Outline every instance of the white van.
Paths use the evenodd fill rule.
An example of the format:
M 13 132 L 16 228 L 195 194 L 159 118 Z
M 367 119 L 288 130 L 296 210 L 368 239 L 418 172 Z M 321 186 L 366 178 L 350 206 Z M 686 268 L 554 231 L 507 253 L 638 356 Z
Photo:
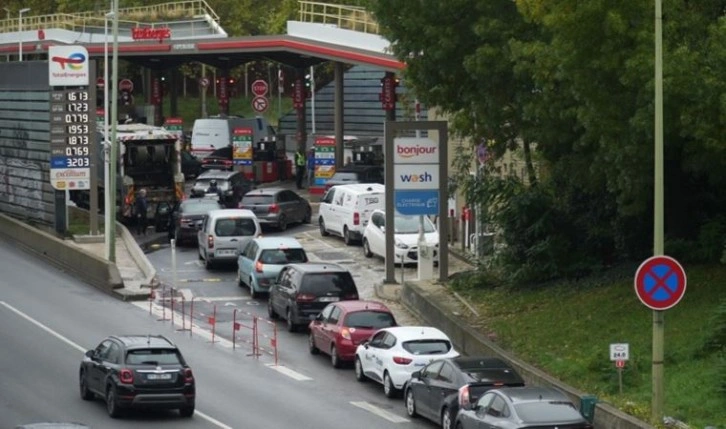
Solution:
M 349 245 L 354 241 L 360 241 L 364 230 L 373 211 L 377 209 L 383 210 L 385 206 L 385 185 L 372 183 L 370 184 L 359 184 L 337 185 L 328 189 L 321 201 L 319 208 L 319 225 L 321 235 L 326 236 L 332 233 L 342 236 L 345 243 Z
M 208 270 L 214 263 L 231 262 L 236 262 L 240 251 L 246 246 L 248 242 L 260 235 L 262 229 L 256 216 L 251 210 L 241 209 L 220 209 L 210 211 L 198 233 L 198 239 L 199 259 L 205 261 L 205 266 Z
M 276 137 L 276 133 L 274 129 L 264 117 L 246 118 L 231 116 L 213 116 L 208 118 L 195 120 L 192 131 L 191 148 L 191 153 L 198 158 L 201 159 L 209 155 L 212 151 L 229 146 L 233 145 L 233 130 L 236 128 L 251 128 L 253 132 L 252 148 L 257 148 L 256 143 L 263 141 L 275 141 Z

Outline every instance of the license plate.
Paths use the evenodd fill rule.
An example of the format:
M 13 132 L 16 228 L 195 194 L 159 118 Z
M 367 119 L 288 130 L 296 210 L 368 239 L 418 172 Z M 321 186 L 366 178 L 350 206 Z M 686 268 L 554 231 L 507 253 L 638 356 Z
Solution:
M 233 255 L 237 252 L 234 250 L 218 250 L 217 253 L 221 256 L 229 255 Z
M 171 373 L 165 373 L 163 374 L 148 374 L 147 377 L 150 380 L 169 380 L 173 377 Z
M 320 297 L 318 300 L 318 301 L 323 302 L 335 302 L 340 300 L 340 298 L 338 297 Z

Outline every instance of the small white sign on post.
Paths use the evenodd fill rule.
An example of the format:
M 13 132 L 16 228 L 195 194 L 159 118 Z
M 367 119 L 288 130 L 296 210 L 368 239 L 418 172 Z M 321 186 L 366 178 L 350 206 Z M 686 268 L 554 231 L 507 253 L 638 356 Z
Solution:
M 610 345 L 610 361 L 625 361 L 629 360 L 629 343 L 614 343 Z

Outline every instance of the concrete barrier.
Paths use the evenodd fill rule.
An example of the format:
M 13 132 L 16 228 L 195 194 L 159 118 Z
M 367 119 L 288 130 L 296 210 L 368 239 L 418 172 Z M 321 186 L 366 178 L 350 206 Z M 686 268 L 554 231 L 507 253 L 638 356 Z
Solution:
M 91 285 L 110 294 L 117 288 L 123 288 L 123 283 L 120 273 L 115 265 L 98 256 L 65 242 L 51 234 L 44 232 L 6 215 L 0 213 L 0 234 L 25 250 L 43 258 L 55 266 L 69 273 Z
M 577 406 L 585 393 L 563 383 L 546 373 L 518 359 L 500 347 L 472 328 L 465 322 L 440 305 L 432 296 L 412 282 L 405 282 L 401 290 L 400 301 L 404 306 L 421 320 L 444 331 L 451 339 L 459 352 L 466 355 L 476 355 L 497 356 L 509 362 L 522 376 L 527 384 L 536 385 L 546 385 L 558 388 L 568 395 Z M 625 413 L 606 403 L 598 402 L 595 409 L 594 418 L 594 425 L 596 429 L 655 429 L 651 425 Z

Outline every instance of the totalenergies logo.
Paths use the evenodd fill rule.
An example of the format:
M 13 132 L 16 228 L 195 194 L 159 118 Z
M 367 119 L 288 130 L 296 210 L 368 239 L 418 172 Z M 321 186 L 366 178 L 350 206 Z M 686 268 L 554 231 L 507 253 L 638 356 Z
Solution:
M 420 145 L 412 146 L 408 146 L 399 145 L 397 148 L 397 153 L 400 157 L 405 158 L 409 158 L 421 155 L 432 155 L 436 153 L 437 147 L 433 146 L 418 146 Z
M 56 56 L 52 57 L 51 61 L 60 63 L 61 69 L 65 70 L 66 65 L 68 65 L 68 68 L 72 70 L 79 70 L 83 68 L 83 64 L 86 60 L 86 56 L 82 53 L 78 52 L 70 55 L 66 57 Z

